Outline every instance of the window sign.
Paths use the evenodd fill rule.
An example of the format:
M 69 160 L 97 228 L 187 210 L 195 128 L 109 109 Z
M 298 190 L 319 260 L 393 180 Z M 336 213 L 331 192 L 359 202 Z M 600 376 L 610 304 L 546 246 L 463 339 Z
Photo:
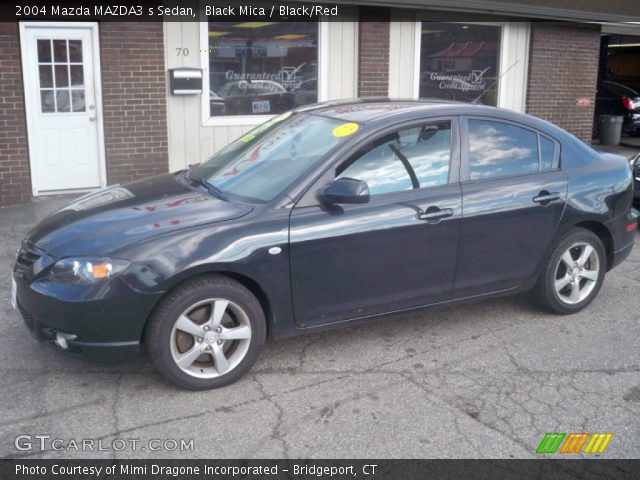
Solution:
M 318 101 L 318 38 L 319 24 L 315 22 L 244 22 L 240 23 L 224 22 L 208 22 L 210 92 L 209 93 L 210 116 L 248 115 L 269 115 L 278 114 L 296 107 Z
M 424 98 L 432 98 L 471 102 L 481 95 L 476 103 L 497 106 L 497 98 L 500 46 L 501 26 L 469 24 L 422 22 L 422 28 L 420 58 L 419 97 Z

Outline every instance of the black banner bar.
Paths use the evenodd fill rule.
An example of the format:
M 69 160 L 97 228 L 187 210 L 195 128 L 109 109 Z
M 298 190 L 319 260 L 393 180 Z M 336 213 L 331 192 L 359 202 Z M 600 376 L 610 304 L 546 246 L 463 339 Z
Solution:
M 15 460 L 5 459 L 0 461 L 0 479 L 5 480 L 145 480 L 149 479 L 160 480 L 242 479 L 301 480 L 320 479 L 343 480 L 358 478 L 369 480 L 416 480 L 475 479 L 486 480 L 531 478 L 542 479 L 636 479 L 640 469 L 640 460 L 603 460 L 599 459 L 553 460 L 385 460 L 378 459 L 360 460 L 148 460 Z
M 388 11 L 392 8 L 411 7 L 407 5 L 390 4 L 385 7 L 379 2 L 372 2 L 376 6 L 368 6 L 362 2 L 343 0 L 321 0 L 317 2 L 310 0 L 131 0 L 124 1 L 112 0 L 3 0 L 0 4 L 0 22 L 27 21 L 53 21 L 62 22 L 85 21 L 116 22 L 193 22 L 208 21 L 241 23 L 245 22 L 297 22 L 321 20 L 326 21 L 352 21 L 354 12 L 365 10 L 372 14 L 357 17 L 360 22 L 388 21 Z M 519 18 L 493 11 L 490 17 L 485 14 L 480 15 L 476 12 L 457 9 L 449 12 L 441 8 L 428 13 L 432 21 L 507 21 Z M 428 6 L 423 6 L 420 10 L 428 10 Z

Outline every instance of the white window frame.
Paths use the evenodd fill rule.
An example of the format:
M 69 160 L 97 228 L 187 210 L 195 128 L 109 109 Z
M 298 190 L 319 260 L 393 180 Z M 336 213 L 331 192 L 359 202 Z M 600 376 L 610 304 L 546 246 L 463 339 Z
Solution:
M 462 23 L 472 25 L 484 25 L 501 27 L 498 77 L 496 98 L 498 107 L 505 108 L 524 113 L 526 108 L 526 100 L 529 48 L 529 24 L 518 22 L 444 22 L 437 20 L 441 23 Z M 422 42 L 422 25 L 425 20 L 419 19 L 415 22 L 414 31 L 414 62 L 412 76 L 412 97 L 415 99 L 419 98 L 420 57 Z M 511 83 L 512 89 L 505 88 L 505 83 Z M 517 42 L 518 35 L 523 41 Z M 511 68 L 517 59 L 517 64 Z M 394 88 L 390 86 L 390 92 Z
M 257 126 L 277 115 L 246 115 L 210 116 L 209 92 L 210 88 L 208 41 L 208 21 L 204 22 L 199 22 L 200 28 L 200 63 L 203 73 L 203 92 L 201 95 L 202 126 Z M 326 101 L 328 97 L 328 23 L 325 21 L 318 21 L 318 102 Z

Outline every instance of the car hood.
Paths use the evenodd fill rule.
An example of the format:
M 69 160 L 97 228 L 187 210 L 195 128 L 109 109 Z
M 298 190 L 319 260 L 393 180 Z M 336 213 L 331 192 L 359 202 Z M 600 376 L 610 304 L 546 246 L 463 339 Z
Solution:
M 253 209 L 248 205 L 220 200 L 210 195 L 189 188 L 178 179 L 181 174 L 165 174 L 122 186 L 118 185 L 81 197 L 43 220 L 28 233 L 28 240 L 37 247 L 56 257 L 89 255 L 94 256 L 106 255 L 131 243 L 154 236 L 199 225 L 234 219 L 245 215 Z

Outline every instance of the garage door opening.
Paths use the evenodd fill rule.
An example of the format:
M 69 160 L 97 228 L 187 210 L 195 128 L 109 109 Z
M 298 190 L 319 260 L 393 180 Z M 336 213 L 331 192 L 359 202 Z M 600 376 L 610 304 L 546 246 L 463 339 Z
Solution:
M 622 116 L 622 143 L 640 147 L 640 36 L 605 34 L 601 39 L 600 59 L 595 109 L 593 134 L 594 138 L 599 138 L 603 134 L 600 121 L 602 115 Z

